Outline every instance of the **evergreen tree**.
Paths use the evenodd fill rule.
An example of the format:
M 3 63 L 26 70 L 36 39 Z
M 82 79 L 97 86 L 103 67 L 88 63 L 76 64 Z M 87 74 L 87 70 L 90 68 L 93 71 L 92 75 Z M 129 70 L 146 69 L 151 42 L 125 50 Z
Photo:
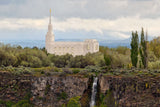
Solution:
M 145 53 L 144 51 L 145 55 L 144 59 L 145 57 L 145 66 L 143 67 L 148 68 L 148 35 L 146 30 L 146 32 L 145 45 Z
M 136 67 L 137 67 L 138 57 L 138 46 L 139 42 L 138 35 L 137 31 L 134 33 L 133 31 L 132 34 L 131 47 L 131 57 L 132 65 Z
M 145 69 L 146 67 L 147 69 L 148 63 L 147 64 L 148 60 L 147 62 L 148 55 L 147 52 L 148 54 L 147 49 L 147 34 L 146 32 L 146 37 L 145 39 L 144 32 L 143 28 L 142 27 L 141 36 L 141 41 L 139 51 L 140 49 L 140 54 L 142 63 Z

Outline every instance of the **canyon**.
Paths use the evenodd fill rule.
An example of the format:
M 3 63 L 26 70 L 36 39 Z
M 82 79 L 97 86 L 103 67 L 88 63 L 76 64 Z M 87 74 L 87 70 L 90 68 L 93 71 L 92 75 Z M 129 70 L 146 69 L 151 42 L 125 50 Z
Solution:
M 93 79 L 93 75 L 87 76 L 75 74 L 61 75 L 40 76 L 36 76 L 29 74 L 18 75 L 14 75 L 6 71 L 2 71 L 0 74 L 0 100 L 6 101 L 11 101 L 16 103 L 21 100 L 27 100 L 36 107 L 58 107 L 65 106 L 69 107 L 68 104 L 75 98 L 79 98 L 77 103 L 82 107 L 89 107 L 90 99 L 91 99 Z M 128 76 L 99 74 L 98 77 L 97 92 L 95 100 L 97 107 L 101 106 L 122 107 L 138 106 L 139 107 L 156 107 L 160 106 L 160 76 Z M 0 106 L 5 107 L 5 105 L 1 102 Z

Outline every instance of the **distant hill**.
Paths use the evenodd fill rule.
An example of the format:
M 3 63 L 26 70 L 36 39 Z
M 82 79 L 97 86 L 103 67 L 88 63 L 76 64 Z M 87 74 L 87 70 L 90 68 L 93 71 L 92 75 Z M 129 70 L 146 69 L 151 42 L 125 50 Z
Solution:
M 1 40 L 0 42 L 5 44 L 18 45 L 19 45 L 23 47 L 31 47 L 31 48 L 35 46 L 39 48 L 41 48 L 45 47 L 45 40 Z M 130 39 L 125 39 L 127 40 L 98 40 L 101 47 L 102 46 L 108 46 L 110 48 L 114 48 L 119 46 L 123 46 L 130 47 Z M 82 39 L 58 39 L 55 41 L 85 41 Z

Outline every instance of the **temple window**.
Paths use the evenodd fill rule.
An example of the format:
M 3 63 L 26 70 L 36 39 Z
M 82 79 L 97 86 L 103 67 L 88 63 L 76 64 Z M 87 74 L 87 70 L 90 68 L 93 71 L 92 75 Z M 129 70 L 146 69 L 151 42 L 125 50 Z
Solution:
M 90 47 L 88 43 L 88 48 L 86 49 L 90 50 Z

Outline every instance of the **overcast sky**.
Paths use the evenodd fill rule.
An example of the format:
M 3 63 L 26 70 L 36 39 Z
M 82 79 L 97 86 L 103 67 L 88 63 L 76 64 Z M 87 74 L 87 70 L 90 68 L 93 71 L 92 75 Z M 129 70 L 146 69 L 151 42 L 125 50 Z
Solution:
M 99 40 L 123 40 L 127 39 L 131 37 L 131 32 L 136 30 L 140 33 L 142 26 L 145 30 L 147 29 L 150 38 L 160 36 L 160 0 L 0 0 L 0 40 L 8 39 L 27 40 L 29 39 L 34 40 L 44 40 L 47 32 L 49 13 L 50 7 L 52 11 L 52 21 L 54 34 L 56 39 L 78 39 L 95 38 Z

